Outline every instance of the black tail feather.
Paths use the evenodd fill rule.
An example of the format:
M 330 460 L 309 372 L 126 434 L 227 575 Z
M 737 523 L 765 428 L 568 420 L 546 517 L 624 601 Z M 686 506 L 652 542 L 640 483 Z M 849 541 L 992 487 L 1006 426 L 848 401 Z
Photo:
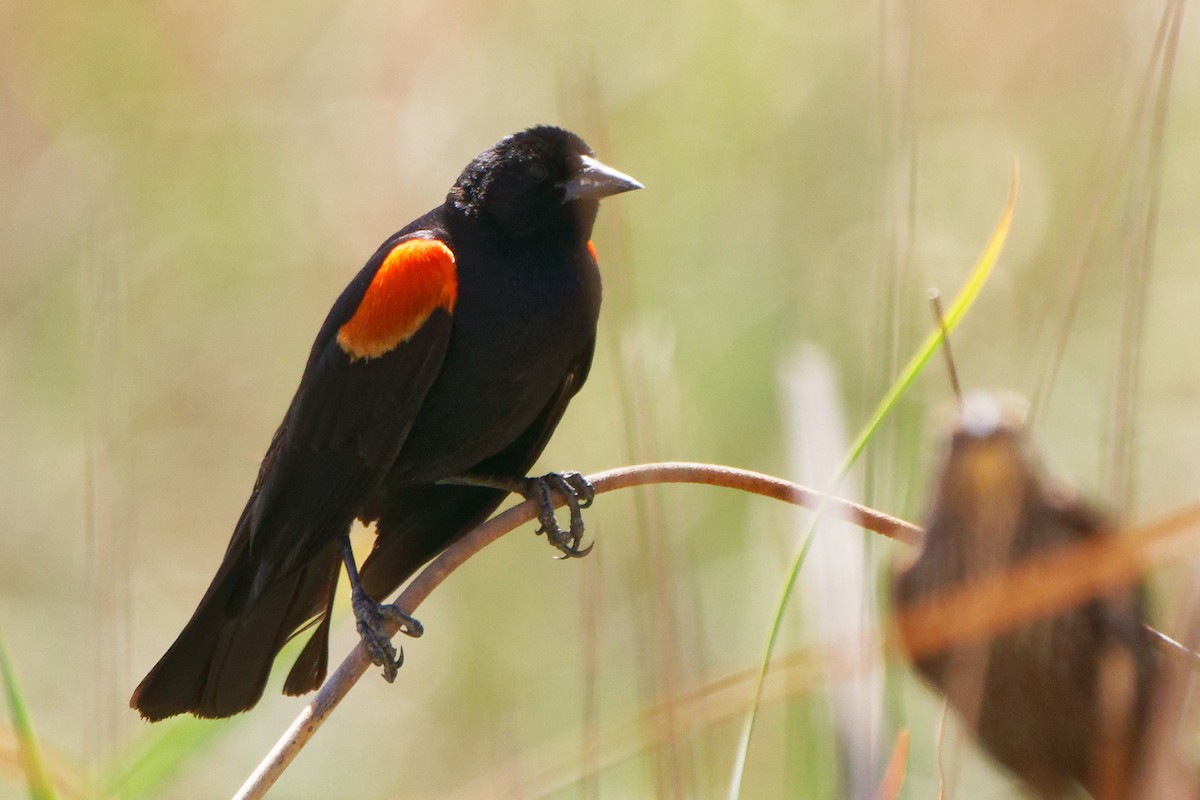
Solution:
M 291 575 L 278 577 L 263 594 L 242 604 L 233 601 L 259 568 L 247 555 L 245 548 L 231 548 L 220 570 L 183 631 L 134 692 L 130 704 L 151 722 L 186 712 L 205 718 L 224 718 L 251 708 L 262 696 L 275 657 L 297 628 L 327 608 L 337 580 L 340 561 L 335 541 L 315 559 Z M 295 685 L 319 685 L 325 674 L 328 626 L 323 622 L 300 658 L 306 660 L 305 679 Z
M 317 594 L 318 609 L 313 612 L 320 614 L 314 631 L 292 667 L 284 684 L 284 693 L 293 696 L 303 695 L 320 687 L 326 677 L 328 666 L 328 640 L 336 586 L 341 570 L 341 561 L 334 546 L 335 557 L 329 560 L 330 572 L 326 582 L 319 588 L 323 595 Z

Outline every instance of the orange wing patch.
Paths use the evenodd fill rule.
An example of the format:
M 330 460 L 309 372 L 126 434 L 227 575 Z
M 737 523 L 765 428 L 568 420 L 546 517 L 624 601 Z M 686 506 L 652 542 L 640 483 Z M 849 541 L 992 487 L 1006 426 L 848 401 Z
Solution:
M 410 338 L 419 330 L 433 312 L 440 307 L 452 312 L 456 301 L 457 278 L 454 254 L 445 243 L 433 239 L 412 239 L 399 244 L 388 253 L 375 275 L 355 313 L 338 331 L 337 340 L 342 349 L 353 359 L 367 359 L 382 356 Z
M 589 240 L 587 243 L 587 249 L 593 260 L 595 262 L 598 264 L 598 253 L 593 241 Z

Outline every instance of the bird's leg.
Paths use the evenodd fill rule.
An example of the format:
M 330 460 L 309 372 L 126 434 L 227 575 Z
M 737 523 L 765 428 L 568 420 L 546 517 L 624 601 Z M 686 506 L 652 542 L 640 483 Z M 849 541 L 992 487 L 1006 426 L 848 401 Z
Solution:
M 518 494 L 538 504 L 539 535 L 544 533 L 551 544 L 562 553 L 562 558 L 576 558 L 585 556 L 591 551 L 593 544 L 581 549 L 580 545 L 585 528 L 581 510 L 590 506 L 595 498 L 595 490 L 581 474 L 576 472 L 547 473 L 539 477 L 512 477 L 471 474 L 439 482 L 445 484 L 475 486 L 499 489 Z M 565 532 L 555 518 L 552 491 L 556 492 L 562 497 L 570 512 L 570 527 Z
M 385 680 L 393 682 L 404 659 L 402 647 L 398 652 L 391 642 L 391 637 L 384 628 L 384 623 L 390 621 L 397 625 L 400 631 L 414 638 L 422 635 L 423 629 L 421 623 L 392 604 L 381 604 L 375 600 L 363 589 L 347 531 L 341 538 L 342 556 L 352 590 L 352 608 L 355 616 L 357 629 L 365 649 L 373 664 L 382 666 Z

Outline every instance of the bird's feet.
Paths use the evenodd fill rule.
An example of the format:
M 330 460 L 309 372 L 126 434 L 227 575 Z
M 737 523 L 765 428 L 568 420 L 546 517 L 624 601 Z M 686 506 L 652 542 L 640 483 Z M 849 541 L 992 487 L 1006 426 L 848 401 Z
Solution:
M 595 488 L 578 472 L 547 473 L 541 477 L 525 478 L 472 474 L 445 479 L 438 482 L 443 484 L 485 487 L 520 494 L 527 500 L 534 500 L 538 505 L 538 517 L 540 524 L 537 535 L 546 534 L 548 541 L 562 553 L 562 558 L 577 558 L 586 556 L 593 547 L 580 548 L 584 527 L 581 510 L 590 506 L 595 498 Z M 556 492 L 562 497 L 570 512 L 570 526 L 565 532 L 555 517 L 552 492 Z
M 538 516 L 540 528 L 535 532 L 539 535 L 545 534 L 549 543 L 562 553 L 561 558 L 577 558 L 585 556 L 591 551 L 593 544 L 581 549 L 580 546 L 584 532 L 584 524 L 580 510 L 591 506 L 595 496 L 595 490 L 582 475 L 576 472 L 551 473 L 538 477 L 526 479 L 523 493 L 526 498 L 535 500 L 539 506 Z M 570 511 L 570 528 L 564 531 L 555 517 L 551 491 L 557 492 L 564 500 Z
M 380 604 L 358 586 L 352 592 L 352 606 L 356 621 L 356 625 L 365 649 L 373 664 L 382 667 L 385 680 L 393 682 L 404 659 L 403 650 L 394 647 L 384 626 L 387 621 L 396 624 L 401 632 L 415 638 L 424 634 L 421 623 L 392 604 Z

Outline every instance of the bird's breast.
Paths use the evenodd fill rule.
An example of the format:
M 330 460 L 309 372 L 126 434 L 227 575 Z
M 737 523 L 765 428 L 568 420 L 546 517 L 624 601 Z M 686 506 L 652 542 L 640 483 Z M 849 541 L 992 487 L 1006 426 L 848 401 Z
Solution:
M 443 365 L 419 412 L 393 473 L 414 481 L 434 480 L 459 474 L 510 444 L 537 418 L 594 339 L 600 301 L 599 278 L 595 263 L 580 247 L 581 257 L 552 262 L 528 260 L 507 264 L 459 258 L 459 292 L 451 337 Z

